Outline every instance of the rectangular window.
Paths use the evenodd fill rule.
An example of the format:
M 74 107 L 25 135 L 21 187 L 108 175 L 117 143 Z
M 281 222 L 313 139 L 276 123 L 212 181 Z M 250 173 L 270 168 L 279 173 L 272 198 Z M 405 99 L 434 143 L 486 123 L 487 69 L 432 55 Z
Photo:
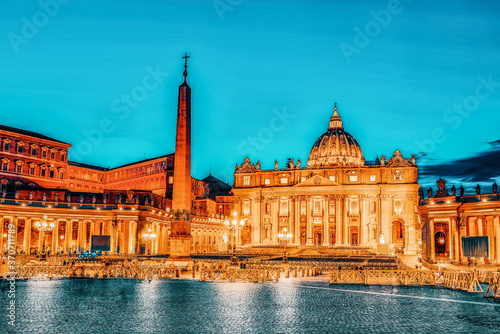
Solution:
M 30 166 L 29 169 L 29 173 L 30 175 L 34 175 L 35 173 L 35 167 L 34 166 Z
M 266 178 L 265 181 L 265 185 L 270 185 L 270 179 Z
M 52 170 L 49 171 L 49 176 L 50 178 L 54 178 L 54 171 Z
M 55 152 L 51 152 L 50 155 L 50 159 L 54 160 L 55 158 Z
M 64 177 L 64 172 L 60 171 L 59 174 L 59 179 L 63 179 Z
M 280 181 L 281 184 L 287 184 L 288 183 L 288 179 L 286 178 L 281 178 Z
M 48 151 L 44 150 L 42 152 L 42 158 L 46 158 L 47 156 L 47 152 Z
M 244 176 L 243 179 L 243 185 L 248 186 L 250 185 L 250 176 Z
M 336 176 L 332 175 L 329 177 L 331 181 L 335 182 L 335 177 Z
M 36 148 L 32 148 L 31 150 L 31 154 L 32 156 L 36 156 L 37 154 L 37 149 Z
M 370 175 L 370 181 L 376 181 L 376 176 L 374 175 Z
M 170 183 L 168 184 L 173 184 L 174 180 L 174 177 L 173 176 L 169 176 L 168 182 Z
M 10 147 L 10 143 L 5 143 L 4 146 L 4 151 L 10 151 L 11 145 Z
M 64 161 L 65 160 L 65 156 L 62 152 L 60 155 L 60 161 Z
M 16 165 L 16 171 L 17 173 L 21 173 L 22 171 L 22 166 L 23 165 L 20 164 Z
M 306 177 L 304 176 L 301 177 L 301 182 L 305 181 L 306 179 Z
M 8 171 L 8 162 L 3 162 L 2 165 L 2 170 L 7 171 Z
M 23 154 L 24 152 L 24 146 L 18 146 L 18 152 L 19 154 Z
M 47 170 L 43 169 L 41 171 L 41 176 L 44 177 L 46 176 L 46 171 Z
M 349 181 L 352 182 L 357 182 L 358 180 L 358 175 L 349 175 Z

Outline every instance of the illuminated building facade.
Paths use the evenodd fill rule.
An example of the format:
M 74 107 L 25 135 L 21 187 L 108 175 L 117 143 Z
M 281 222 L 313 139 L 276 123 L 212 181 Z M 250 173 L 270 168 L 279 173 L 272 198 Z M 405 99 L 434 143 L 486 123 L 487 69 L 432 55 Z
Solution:
M 335 105 L 334 113 L 330 120 L 328 130 L 313 144 L 306 167 L 302 166 L 300 160 L 295 163 L 290 159 L 284 168 L 279 168 L 277 160 L 274 169 L 261 170 L 260 162 L 253 164 L 247 157 L 241 165 L 236 165 L 233 190 L 235 210 L 247 221 L 241 233 L 241 243 L 248 245 L 279 245 L 278 235 L 286 228 L 292 235 L 291 245 L 352 246 L 365 247 L 379 252 L 380 245 L 392 245 L 397 253 L 417 254 L 420 237 L 420 232 L 416 211 L 418 200 L 417 167 L 413 156 L 406 160 L 397 149 L 389 160 L 384 155 L 373 164 L 366 164 L 360 146 L 352 136 L 344 130 L 342 122 Z
M 465 195 L 462 187 L 457 193 L 457 188 L 446 189 L 444 179 L 437 180 L 438 186 L 437 194 L 433 194 L 432 189 L 428 189 L 428 198 L 424 198 L 422 190 L 419 211 L 422 228 L 422 256 L 432 262 L 448 262 L 466 264 L 470 258 L 466 258 L 462 253 L 462 237 L 477 236 L 489 236 L 489 256 L 477 258 L 478 263 L 500 263 L 500 198 L 495 182 L 490 193 L 481 194 L 480 188 L 476 188 L 476 195 Z

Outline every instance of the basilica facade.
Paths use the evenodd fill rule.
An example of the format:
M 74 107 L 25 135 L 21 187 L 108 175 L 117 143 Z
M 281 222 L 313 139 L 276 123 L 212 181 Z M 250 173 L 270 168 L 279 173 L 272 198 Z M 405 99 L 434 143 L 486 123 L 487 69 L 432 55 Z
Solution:
M 285 168 L 280 168 L 276 160 L 274 169 L 261 169 L 259 160 L 254 164 L 246 157 L 241 165 L 236 165 L 233 188 L 235 209 L 245 222 L 241 235 L 242 245 L 280 245 L 279 235 L 285 231 L 292 235 L 289 245 L 301 245 L 365 247 L 376 252 L 386 252 L 392 248 L 397 253 L 416 254 L 419 250 L 421 232 L 419 228 L 416 209 L 418 202 L 417 166 L 413 155 L 407 160 L 397 149 L 389 159 L 383 156 L 372 164 L 366 164 L 360 145 L 344 128 L 342 121 L 335 106 L 327 131 L 317 139 L 312 148 L 306 166 L 302 166 L 300 159 L 295 163 L 290 158 Z

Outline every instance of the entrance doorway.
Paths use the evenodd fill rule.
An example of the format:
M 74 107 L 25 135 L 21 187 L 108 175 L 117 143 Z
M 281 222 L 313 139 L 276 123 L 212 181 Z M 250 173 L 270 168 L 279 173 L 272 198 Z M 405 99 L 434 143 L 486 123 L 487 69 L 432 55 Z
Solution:
M 394 245 L 396 254 L 397 253 L 403 253 L 405 245 L 404 236 L 404 226 L 402 222 L 398 220 L 392 223 L 392 242 Z
M 321 245 L 322 241 L 322 228 L 319 226 L 318 226 L 314 228 L 314 239 L 315 245 Z
M 350 238 L 350 242 L 352 246 L 357 246 L 358 244 L 358 227 L 354 226 L 356 227 L 350 227 L 349 232 Z

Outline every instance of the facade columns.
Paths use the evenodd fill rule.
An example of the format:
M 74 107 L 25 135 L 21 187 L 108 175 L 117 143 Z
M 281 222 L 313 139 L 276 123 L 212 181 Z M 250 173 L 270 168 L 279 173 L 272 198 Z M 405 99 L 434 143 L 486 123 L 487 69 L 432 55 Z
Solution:
M 329 202 L 326 196 L 323 199 L 323 236 L 322 245 L 325 246 L 329 246 Z
M 335 245 L 340 245 L 341 243 L 342 238 L 341 237 L 342 233 L 341 220 L 341 197 L 339 196 L 335 196 L 335 212 L 336 210 L 335 217 L 336 230 L 335 233 Z
M 483 226 L 483 222 L 484 218 L 483 216 L 476 218 L 477 236 L 484 236 Z M 479 265 L 480 264 L 484 264 L 485 262 L 485 258 L 478 258 Z
M 451 217 L 451 228 L 452 232 L 454 249 L 453 253 L 453 257 L 449 256 L 454 262 L 459 261 L 459 255 L 460 251 L 459 249 L 460 227 L 457 226 L 457 221 L 455 217 Z
M 349 202 L 347 198 L 347 196 L 342 196 L 343 206 L 342 204 L 343 213 L 342 217 L 343 241 L 343 245 L 346 246 L 350 244 L 348 240 L 348 208 Z
M 368 242 L 366 224 L 368 220 L 368 205 L 367 201 L 368 201 L 367 197 L 363 195 L 363 196 L 360 197 L 360 236 L 359 238 L 361 247 L 362 246 L 366 246 Z
M 307 206 L 307 216 L 306 239 L 306 245 L 313 245 L 312 225 L 312 221 L 313 217 L 312 214 L 313 210 L 312 203 L 312 198 L 311 196 L 307 196 L 306 200 Z
M 500 262 L 500 216 L 496 216 L 495 218 L 494 216 L 494 229 L 495 233 L 496 255 L 496 263 L 499 264 Z
M 3 254 L 3 247 L 4 241 L 6 244 L 8 236 L 4 238 L 4 218 L 2 215 L 0 218 L 0 253 Z
M 431 262 L 435 262 L 435 244 L 434 225 L 434 220 L 435 219 L 431 218 L 429 220 L 429 228 L 430 246 L 430 258 Z
M 453 222 L 454 218 L 451 218 L 448 223 L 448 234 L 449 256 L 450 261 L 453 261 L 454 257 L 454 230 L 452 224 L 452 220 Z

